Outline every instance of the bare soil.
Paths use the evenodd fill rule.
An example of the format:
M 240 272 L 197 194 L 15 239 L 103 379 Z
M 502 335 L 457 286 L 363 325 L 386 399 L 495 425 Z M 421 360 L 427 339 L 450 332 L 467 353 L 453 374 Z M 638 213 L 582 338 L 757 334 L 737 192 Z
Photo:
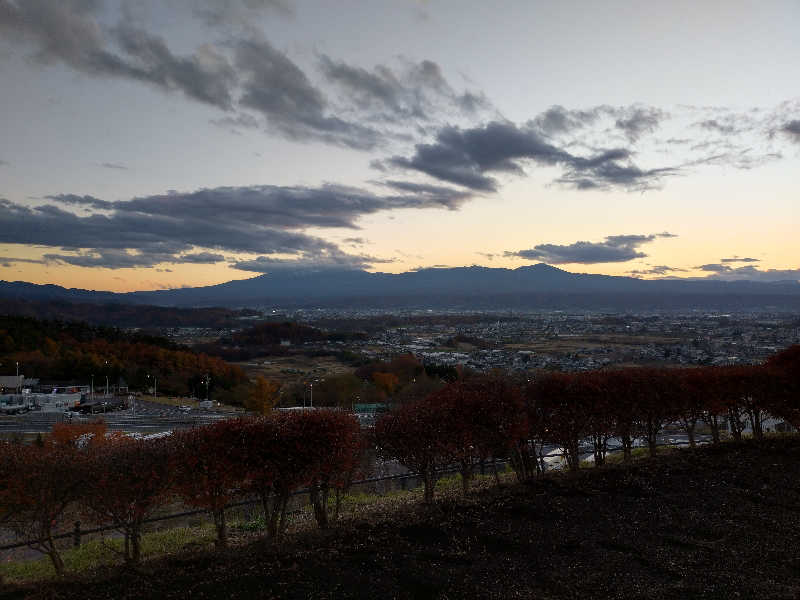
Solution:
M 782 437 L 674 452 L 632 465 L 583 470 L 576 475 L 553 474 L 530 484 L 487 489 L 467 496 L 441 499 L 432 506 L 402 507 L 387 518 L 349 521 L 323 532 L 312 532 L 277 546 L 262 540 L 224 553 L 201 553 L 148 562 L 140 571 L 112 570 L 35 587 L 8 589 L 2 598 L 521 598 L 624 598 L 628 599 L 741 598 L 800 598 L 800 437 Z

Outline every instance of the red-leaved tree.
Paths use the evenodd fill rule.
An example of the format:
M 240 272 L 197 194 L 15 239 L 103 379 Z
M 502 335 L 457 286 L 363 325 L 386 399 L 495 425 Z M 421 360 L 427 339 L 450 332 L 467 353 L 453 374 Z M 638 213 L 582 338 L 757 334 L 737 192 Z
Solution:
M 0 516 L 4 525 L 13 531 L 32 548 L 48 556 L 57 574 L 64 574 L 64 564 L 54 539 L 54 532 L 68 508 L 84 494 L 85 486 L 80 465 L 82 457 L 79 451 L 68 445 L 47 444 L 41 447 L 2 443 L 0 448 Z
M 390 412 L 383 415 L 375 424 L 374 437 L 379 456 L 384 459 L 395 459 L 422 478 L 424 483 L 424 503 L 433 502 L 435 484 L 437 477 L 437 469 L 449 463 L 451 451 L 446 438 L 446 430 L 443 419 L 445 417 L 440 404 L 419 400 L 401 406 Z
M 227 547 L 227 525 L 225 511 L 227 504 L 239 494 L 244 484 L 246 470 L 242 453 L 242 437 L 248 421 L 242 419 L 231 419 L 217 422 L 211 425 L 186 430 L 175 434 L 176 491 L 187 504 L 208 510 L 212 514 L 217 533 L 216 545 L 220 548 Z
M 83 502 L 89 510 L 102 521 L 112 523 L 124 536 L 124 555 L 126 562 L 135 564 L 141 561 L 141 537 L 144 521 L 157 509 L 169 501 L 175 474 L 175 464 L 173 450 L 173 440 L 169 438 L 138 440 L 130 438 L 121 438 L 100 447 L 88 449 L 85 462 L 87 487 Z

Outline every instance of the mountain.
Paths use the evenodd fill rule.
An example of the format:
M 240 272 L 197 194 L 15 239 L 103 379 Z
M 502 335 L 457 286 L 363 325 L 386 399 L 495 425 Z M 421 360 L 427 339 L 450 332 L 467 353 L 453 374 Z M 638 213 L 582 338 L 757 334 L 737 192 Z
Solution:
M 0 296 L 39 298 L 177 306 L 385 307 L 529 308 L 713 308 L 726 309 L 768 307 L 793 310 L 800 309 L 800 282 L 763 283 L 759 282 L 674 279 L 644 280 L 627 277 L 571 273 L 542 263 L 515 269 L 478 267 L 432 268 L 397 274 L 373 273 L 358 270 L 286 271 L 204 287 L 125 293 L 95 292 L 15 282 L 0 282 Z

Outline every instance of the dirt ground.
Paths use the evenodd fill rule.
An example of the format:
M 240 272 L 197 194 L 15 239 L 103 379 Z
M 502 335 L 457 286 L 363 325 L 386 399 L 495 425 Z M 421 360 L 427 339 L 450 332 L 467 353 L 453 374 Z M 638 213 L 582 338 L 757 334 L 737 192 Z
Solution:
M 93 577 L 7 591 L 2 598 L 476 598 L 624 598 L 628 599 L 743 598 L 800 598 L 800 437 L 789 437 L 675 452 L 635 464 L 584 470 L 575 476 L 552 474 L 531 484 L 488 489 L 464 498 L 446 498 L 429 507 L 411 506 L 382 519 L 346 521 L 326 532 L 313 532 L 278 546 L 261 541 L 221 554 L 196 554 L 149 563 L 139 572 L 113 570 L 97 573 Z

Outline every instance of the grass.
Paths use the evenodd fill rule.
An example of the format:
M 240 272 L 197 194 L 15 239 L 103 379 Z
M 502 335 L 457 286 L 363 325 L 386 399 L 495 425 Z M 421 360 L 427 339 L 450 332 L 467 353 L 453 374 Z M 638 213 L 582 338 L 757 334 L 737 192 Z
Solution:
M 144 534 L 142 538 L 142 555 L 146 559 L 182 552 L 188 547 L 194 550 L 213 547 L 214 529 L 209 523 L 198 527 L 180 527 Z M 105 566 L 123 564 L 123 538 L 102 538 L 87 541 L 77 548 L 63 550 L 61 554 L 67 573 L 84 573 Z M 36 582 L 51 579 L 56 575 L 49 558 L 42 557 L 38 559 L 0 563 L 0 576 L 9 582 Z

